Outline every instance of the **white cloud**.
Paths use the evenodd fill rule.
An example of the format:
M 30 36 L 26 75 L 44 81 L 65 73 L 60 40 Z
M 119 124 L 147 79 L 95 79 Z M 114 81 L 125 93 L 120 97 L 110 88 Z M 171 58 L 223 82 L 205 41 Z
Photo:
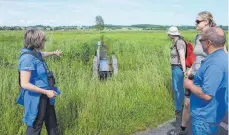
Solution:
M 176 3 L 181 2 L 181 0 L 171 0 L 171 1 Z
M 134 6 L 135 7 L 141 5 L 142 2 L 141 1 L 129 0 L 95 0 L 95 4 L 96 3 L 99 5 L 105 5 L 112 6 L 116 5 L 117 7 L 117 5 L 122 6 Z
M 34 20 L 19 20 L 19 25 L 22 26 L 28 26 L 33 24 L 34 22 Z M 15 23 L 17 23 L 16 21 Z
M 15 16 L 20 15 L 20 12 L 15 11 L 11 10 L 9 10 L 7 11 L 10 16 Z
M 175 8 L 184 9 L 184 6 L 180 4 L 173 4 L 172 7 Z
M 53 25 L 55 21 L 53 20 L 43 20 L 42 23 L 44 25 Z
M 198 9 L 202 9 L 201 4 L 195 5 L 195 3 L 192 5 L 189 4 L 193 2 L 185 0 L 170 0 L 172 1 L 164 0 L 157 1 L 143 0 L 140 1 L 136 0 L 101 0 L 79 1 L 66 1 L 54 0 L 46 1 L 42 0 L 38 1 L 20 0 L 21 1 L 11 0 L 0 0 L 0 25 L 35 25 L 39 24 L 56 26 L 59 25 L 91 25 L 95 24 L 95 15 L 101 15 L 107 24 L 125 24 L 125 25 L 141 23 L 162 24 L 192 24 L 193 20 L 194 19 Z M 225 8 L 221 11 L 221 10 L 214 13 L 213 9 L 209 10 L 213 12 L 216 17 L 217 22 L 225 23 L 225 18 L 221 15 L 226 13 Z M 211 7 L 210 4 L 205 7 Z M 183 7 L 187 5 L 190 5 L 189 7 Z M 199 3 L 207 3 L 201 1 Z M 192 15 L 194 16 L 192 19 Z M 182 13 L 183 15 L 179 14 Z
M 24 24 L 25 22 L 25 20 L 19 20 L 20 23 Z

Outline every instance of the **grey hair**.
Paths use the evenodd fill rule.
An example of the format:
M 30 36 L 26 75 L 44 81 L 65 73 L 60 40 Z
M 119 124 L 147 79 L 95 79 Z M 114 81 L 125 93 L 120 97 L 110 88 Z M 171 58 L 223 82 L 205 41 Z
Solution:
M 33 49 L 39 49 L 44 41 L 45 39 L 45 33 L 42 31 L 38 29 L 30 29 L 26 31 L 24 35 L 24 48 Z
M 212 27 L 208 28 L 201 33 L 202 39 L 206 40 L 210 40 L 211 41 L 213 46 L 217 47 L 221 47 L 225 45 L 226 41 L 226 35 L 225 33 L 221 28 L 217 27 Z

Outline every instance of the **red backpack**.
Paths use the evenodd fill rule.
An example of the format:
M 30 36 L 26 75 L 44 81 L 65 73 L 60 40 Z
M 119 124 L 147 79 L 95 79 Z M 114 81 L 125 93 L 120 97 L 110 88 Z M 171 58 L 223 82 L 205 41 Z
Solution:
M 183 40 L 185 42 L 186 46 L 185 61 L 186 67 L 190 68 L 193 64 L 196 58 L 196 57 L 193 51 L 194 51 L 193 45 L 189 42 L 187 42 L 183 39 L 181 38 L 178 40 Z M 176 48 L 177 48 L 177 47 L 175 44 Z

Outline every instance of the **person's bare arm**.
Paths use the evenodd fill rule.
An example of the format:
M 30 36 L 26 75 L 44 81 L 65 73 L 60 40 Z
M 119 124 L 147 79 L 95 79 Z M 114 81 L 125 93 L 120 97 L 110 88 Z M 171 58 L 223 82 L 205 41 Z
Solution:
M 193 81 L 188 79 L 187 77 L 184 81 L 184 86 L 185 88 L 190 90 L 192 93 L 196 95 L 202 99 L 206 100 L 207 101 L 211 100 L 212 98 L 213 97 L 209 95 L 204 93 L 201 88 L 202 87 L 196 86 L 197 85 L 193 84 Z
M 50 99 L 51 98 L 55 96 L 56 96 L 56 92 L 52 90 L 48 90 L 42 89 L 30 83 L 31 71 L 20 71 L 20 83 L 22 88 L 35 92 L 47 95 Z
M 62 52 L 61 50 L 57 50 L 53 52 L 41 52 L 43 57 L 55 56 L 59 56 L 63 53 Z
M 185 74 L 187 77 L 191 75 L 191 73 L 193 66 L 191 66 Z
M 182 67 L 183 72 L 186 72 L 185 57 L 185 53 L 184 49 L 179 49 L 178 51 L 180 59 L 180 60 Z

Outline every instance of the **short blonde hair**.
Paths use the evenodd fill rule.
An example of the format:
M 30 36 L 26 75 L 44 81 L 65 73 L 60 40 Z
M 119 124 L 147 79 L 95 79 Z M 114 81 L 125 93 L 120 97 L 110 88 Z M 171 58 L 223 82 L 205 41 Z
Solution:
M 38 29 L 30 29 L 26 31 L 24 35 L 24 48 L 33 49 L 39 49 L 41 46 L 43 41 L 44 43 L 45 39 L 45 33 L 42 31 Z
M 208 21 L 210 27 L 215 27 L 216 26 L 216 22 L 215 22 L 211 13 L 207 11 L 203 11 L 199 13 L 198 16 L 199 16 L 203 19 L 201 20 L 205 20 Z

